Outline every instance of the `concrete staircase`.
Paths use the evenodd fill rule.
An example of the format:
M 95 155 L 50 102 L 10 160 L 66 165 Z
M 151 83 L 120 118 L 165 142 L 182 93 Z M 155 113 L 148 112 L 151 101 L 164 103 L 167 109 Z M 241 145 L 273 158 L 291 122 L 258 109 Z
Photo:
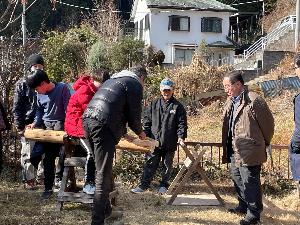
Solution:
M 265 36 L 261 38 L 252 45 L 249 48 L 245 50 L 243 54 L 237 57 L 234 64 L 234 68 L 238 70 L 256 70 L 261 69 L 265 72 L 267 72 L 271 69 L 277 66 L 278 63 L 282 60 L 285 55 L 285 52 L 292 52 L 294 48 L 294 31 L 296 24 L 296 15 L 291 15 L 286 17 L 279 21 L 273 30 Z

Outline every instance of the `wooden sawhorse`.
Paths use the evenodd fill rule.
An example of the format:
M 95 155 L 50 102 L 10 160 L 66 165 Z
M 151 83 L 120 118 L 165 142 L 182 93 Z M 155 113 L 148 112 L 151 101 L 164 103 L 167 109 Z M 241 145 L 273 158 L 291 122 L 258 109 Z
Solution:
M 172 204 L 182 189 L 184 185 L 195 171 L 199 173 L 203 179 L 215 196 L 221 205 L 224 206 L 224 202 L 216 190 L 213 186 L 209 179 L 206 175 L 201 163 L 202 158 L 205 152 L 205 150 L 204 149 L 198 153 L 197 150 L 199 149 L 200 145 L 196 145 L 194 149 L 190 150 L 188 148 L 183 142 L 179 143 L 179 144 L 183 149 L 186 154 L 187 157 L 182 168 L 180 170 L 170 186 L 166 194 L 171 195 L 171 196 L 167 203 L 168 205 L 172 205 Z
M 93 204 L 93 195 L 87 194 L 83 192 L 73 192 L 76 188 L 76 181 L 74 168 L 77 167 L 85 168 L 86 158 L 84 157 L 73 157 L 74 150 L 76 145 L 79 145 L 78 141 L 66 135 L 65 135 L 63 139 L 64 144 L 65 148 L 65 152 L 66 156 L 64 164 L 65 167 L 60 189 L 58 193 L 56 207 L 56 211 L 61 211 L 63 206 L 63 202 L 72 202 L 89 204 Z M 115 188 L 114 182 L 111 183 L 113 184 L 112 191 L 109 195 L 110 200 L 112 205 L 116 205 L 116 198 L 119 192 Z M 68 180 L 70 180 L 70 186 L 68 186 Z

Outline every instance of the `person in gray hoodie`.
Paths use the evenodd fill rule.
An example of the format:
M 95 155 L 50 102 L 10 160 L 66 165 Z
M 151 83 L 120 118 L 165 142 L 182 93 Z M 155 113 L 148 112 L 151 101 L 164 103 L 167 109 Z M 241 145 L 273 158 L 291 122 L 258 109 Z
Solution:
M 97 172 L 96 177 L 96 190 L 94 196 L 92 215 L 92 225 L 103 225 L 105 218 L 111 217 L 112 211 L 109 199 L 109 192 L 112 191 L 113 180 L 112 171 L 113 160 L 115 151 L 115 146 L 126 133 L 126 124 L 141 139 L 145 139 L 146 136 L 142 129 L 141 118 L 143 90 L 144 81 L 147 75 L 146 69 L 140 65 L 129 70 L 124 70 L 114 75 L 102 85 L 88 105 L 83 115 L 83 123 L 87 138 L 90 142 Z

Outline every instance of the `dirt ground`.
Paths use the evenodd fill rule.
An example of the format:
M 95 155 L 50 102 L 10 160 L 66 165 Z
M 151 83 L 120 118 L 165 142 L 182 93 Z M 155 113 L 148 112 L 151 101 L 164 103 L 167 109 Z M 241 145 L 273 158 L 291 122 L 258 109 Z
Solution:
M 237 201 L 234 196 L 234 193 L 229 182 L 221 183 L 214 183 L 226 204 L 225 207 L 219 206 L 170 206 L 166 204 L 165 198 L 157 194 L 154 189 L 139 195 L 132 194 L 129 187 L 121 187 L 119 196 L 117 200 L 117 206 L 124 210 L 124 216 L 123 220 L 126 225 L 150 225 L 154 224 L 165 225 L 177 225 L 182 224 L 186 225 L 203 224 L 212 224 L 210 225 L 224 224 L 231 225 L 238 224 L 241 217 L 227 212 L 227 208 L 233 207 Z M 90 223 L 91 209 L 90 205 L 82 204 L 66 203 L 61 212 L 55 212 L 55 197 L 43 202 L 40 198 L 42 189 L 31 191 L 24 190 L 22 185 L 14 182 L 10 182 L 0 181 L 0 225 L 81 225 Z M 293 193 L 280 198 L 272 197 L 266 197 L 264 201 L 265 208 L 262 217 L 262 224 L 273 225 L 295 225 L 300 223 L 300 201 L 295 190 Z M 187 187 L 185 193 L 207 192 L 208 190 L 205 185 L 200 182 L 199 185 L 193 184 L 192 189 Z

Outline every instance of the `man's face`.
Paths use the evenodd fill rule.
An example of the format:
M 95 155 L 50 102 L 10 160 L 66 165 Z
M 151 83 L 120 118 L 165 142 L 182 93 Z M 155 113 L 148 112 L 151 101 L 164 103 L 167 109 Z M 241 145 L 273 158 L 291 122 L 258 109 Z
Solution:
M 223 80 L 223 84 L 225 92 L 226 92 L 229 97 L 236 97 L 240 95 L 243 89 L 243 86 L 240 81 L 238 81 L 232 84 L 229 79 L 230 78 L 226 77 Z
M 43 65 L 41 64 L 33 64 L 30 69 L 32 72 L 33 72 L 39 69 L 39 70 L 43 70 Z
M 46 83 L 43 81 L 39 86 L 35 88 L 35 91 L 40 94 L 45 94 L 47 92 L 46 87 Z
M 173 90 L 169 89 L 163 89 L 165 90 L 161 90 L 161 94 L 164 100 L 168 100 L 172 97 L 173 93 Z

